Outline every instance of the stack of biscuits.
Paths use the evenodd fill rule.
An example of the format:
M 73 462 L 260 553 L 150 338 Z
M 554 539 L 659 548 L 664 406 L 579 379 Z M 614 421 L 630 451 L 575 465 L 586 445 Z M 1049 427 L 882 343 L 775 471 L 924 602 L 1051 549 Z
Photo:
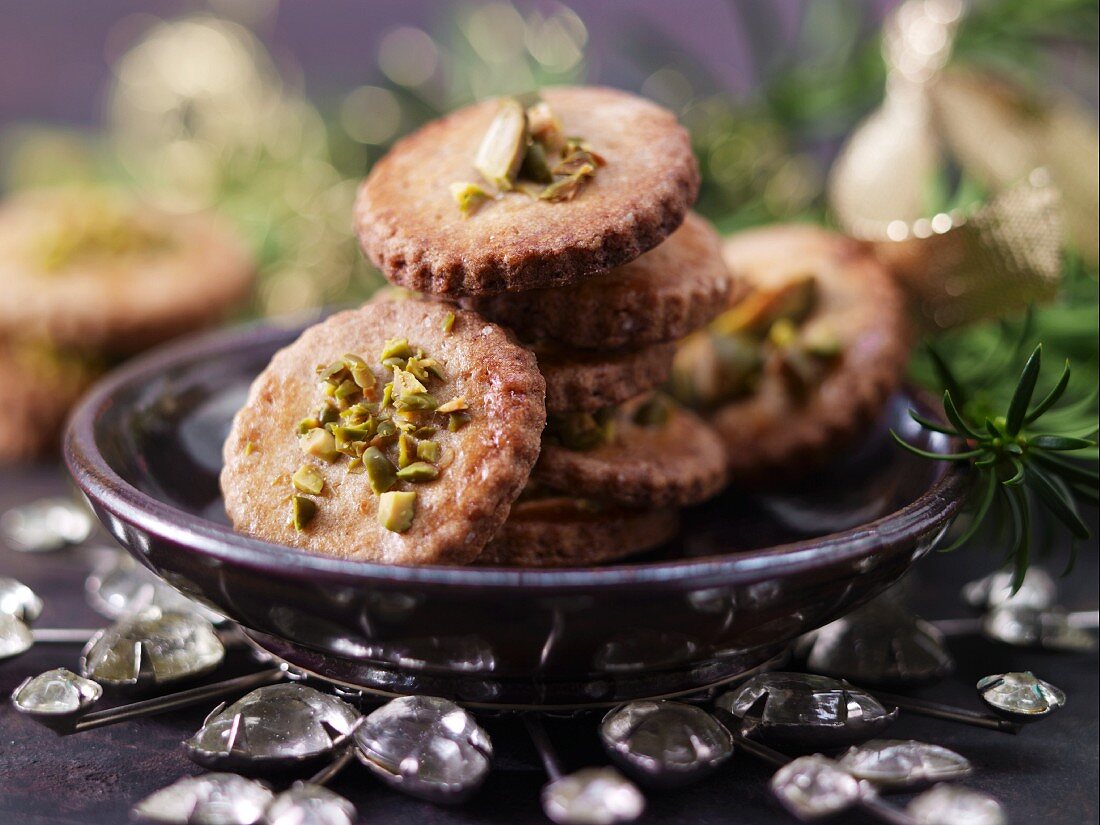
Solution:
M 547 566 L 603 562 L 646 550 L 668 541 L 678 529 L 678 509 L 713 497 L 726 483 L 725 448 L 717 435 L 702 419 L 659 391 L 670 374 L 677 341 L 707 323 L 727 306 L 732 285 L 715 230 L 691 210 L 700 181 L 687 133 L 666 110 L 628 93 L 602 88 L 552 88 L 535 98 L 484 101 L 433 122 L 400 142 L 374 168 L 359 192 L 356 228 L 364 251 L 393 284 L 433 300 L 450 302 L 504 328 L 535 355 L 545 383 L 546 426 L 537 463 L 503 525 L 473 560 L 477 563 Z

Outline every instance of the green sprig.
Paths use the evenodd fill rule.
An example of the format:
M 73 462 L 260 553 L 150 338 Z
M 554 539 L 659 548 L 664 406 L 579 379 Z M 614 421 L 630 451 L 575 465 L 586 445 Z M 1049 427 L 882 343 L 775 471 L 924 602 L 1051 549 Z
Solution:
M 1019 588 L 1031 558 L 1031 530 L 1037 506 L 1045 510 L 1077 540 L 1087 540 L 1091 534 L 1078 509 L 1077 500 L 1098 501 L 1098 471 L 1082 462 L 1096 462 L 1096 427 L 1090 433 L 1044 431 L 1034 426 L 1054 409 L 1069 385 L 1071 370 L 1068 360 L 1057 383 L 1039 402 L 1032 404 L 1041 371 L 1042 344 L 1035 347 L 1023 368 L 1004 415 L 967 415 L 969 396 L 941 354 L 930 347 L 928 356 L 944 388 L 943 409 L 947 425 L 935 422 L 910 409 L 910 415 L 922 428 L 962 440 L 966 448 L 950 453 L 937 453 L 917 448 L 892 431 L 893 438 L 909 452 L 927 459 L 971 463 L 974 475 L 974 495 L 970 496 L 970 523 L 954 541 L 939 549 L 949 552 L 972 542 L 995 512 L 1008 512 L 1010 529 L 1008 559 L 1013 561 L 1015 587 Z

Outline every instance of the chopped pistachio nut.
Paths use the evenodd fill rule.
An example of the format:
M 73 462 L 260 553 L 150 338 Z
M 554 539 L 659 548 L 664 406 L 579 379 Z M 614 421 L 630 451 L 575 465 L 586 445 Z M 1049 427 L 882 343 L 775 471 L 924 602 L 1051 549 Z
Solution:
M 397 477 L 394 466 L 378 447 L 371 446 L 363 453 L 362 458 L 371 488 L 375 493 L 380 494 L 387 491 L 396 483 Z
M 379 358 L 384 363 L 386 359 L 392 357 L 407 358 L 413 355 L 413 351 L 406 338 L 394 338 L 386 340 Z
M 445 334 L 450 334 L 453 329 L 456 319 L 455 312 L 448 312 L 443 321 L 442 325 L 442 329 Z
M 353 381 L 362 389 L 371 389 L 376 386 L 376 378 L 366 361 L 354 354 L 344 354 L 343 361 Z
M 457 432 L 470 422 L 471 416 L 465 412 L 462 411 L 448 414 L 447 427 L 448 431 L 453 432 Z
M 591 164 L 585 164 L 567 176 L 554 181 L 545 188 L 539 196 L 539 199 L 554 202 L 568 201 L 573 199 L 578 193 L 582 187 L 595 173 L 596 167 Z
M 248 456 L 257 451 L 258 449 L 256 445 L 253 441 L 250 440 L 246 442 L 244 449 L 244 455 Z
M 416 451 L 417 458 L 427 462 L 435 463 L 439 461 L 441 450 L 440 445 L 434 441 L 422 440 L 417 444 Z
M 522 164 L 528 141 L 526 113 L 522 104 L 513 98 L 505 98 L 501 102 L 498 110 L 478 149 L 473 165 L 487 182 L 501 190 L 511 189 Z
M 378 508 L 378 521 L 386 529 L 394 532 L 403 533 L 411 527 L 415 511 L 415 506 L 417 495 L 415 491 L 393 491 L 384 493 L 380 496 Z
M 528 147 L 520 171 L 522 177 L 537 183 L 547 184 L 552 182 L 553 176 L 544 147 L 539 142 L 532 142 Z
M 458 205 L 463 217 L 470 217 L 486 201 L 492 199 L 493 195 L 481 186 L 471 182 L 454 182 L 450 184 L 450 193 Z
M 572 450 L 583 451 L 593 449 L 612 440 L 614 433 L 614 407 L 608 407 L 593 413 L 573 413 L 549 416 L 546 435 L 549 440 Z
M 434 480 L 439 474 L 439 469 L 435 466 L 429 463 L 422 461 L 417 461 L 397 471 L 397 478 L 403 481 L 408 481 L 416 483 Z
M 316 428 L 307 432 L 301 439 L 302 447 L 307 453 L 330 463 L 335 462 L 339 454 L 336 448 L 334 435 L 326 429 Z
M 468 406 L 464 397 L 458 396 L 435 408 L 437 413 L 452 413 L 467 410 Z
M 538 144 L 547 152 L 555 153 L 560 152 L 565 145 L 566 139 L 560 122 L 546 102 L 540 100 L 529 106 L 526 112 L 528 124 L 528 131 L 533 142 Z
M 301 466 L 293 475 L 291 479 L 293 486 L 301 492 L 316 495 L 320 494 L 324 487 L 324 479 L 320 472 L 313 466 L 307 464 Z
M 303 496 L 296 495 L 292 497 L 292 506 L 291 523 L 296 531 L 301 532 L 311 523 L 317 514 L 318 508 L 317 504 L 312 500 Z
M 412 464 L 416 455 L 416 443 L 414 438 L 408 434 L 403 432 L 399 435 L 398 442 L 399 453 L 398 454 L 398 468 L 404 468 Z

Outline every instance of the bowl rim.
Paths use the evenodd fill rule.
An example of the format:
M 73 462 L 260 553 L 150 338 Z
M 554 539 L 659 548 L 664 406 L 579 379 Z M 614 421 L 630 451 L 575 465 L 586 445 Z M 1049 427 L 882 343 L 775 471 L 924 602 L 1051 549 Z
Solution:
M 181 338 L 133 358 L 103 377 L 85 394 L 68 419 L 63 441 L 63 459 L 77 486 L 97 505 L 123 522 L 213 561 L 283 576 L 294 575 L 355 585 L 431 584 L 499 589 L 568 589 L 707 586 L 746 584 L 855 560 L 909 542 L 947 524 L 961 506 L 966 474 L 965 466 L 951 462 L 921 495 L 900 509 L 853 528 L 813 538 L 724 555 L 599 567 L 533 568 L 462 566 L 404 566 L 333 558 L 250 537 L 150 496 L 123 479 L 108 463 L 95 439 L 95 424 L 124 388 L 189 362 L 211 359 L 230 350 L 269 344 L 290 332 L 301 333 L 301 318 L 280 321 L 260 320 Z

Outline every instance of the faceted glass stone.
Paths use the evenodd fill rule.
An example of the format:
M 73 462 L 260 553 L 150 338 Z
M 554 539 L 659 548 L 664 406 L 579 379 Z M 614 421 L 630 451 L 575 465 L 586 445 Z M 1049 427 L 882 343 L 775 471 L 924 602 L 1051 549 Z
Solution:
M 354 825 L 357 815 L 355 807 L 346 799 L 319 785 L 297 782 L 289 789 L 277 795 L 266 811 L 265 825 Z
M 857 778 L 870 781 L 880 787 L 897 788 L 907 788 L 940 781 L 952 780 L 968 776 L 973 771 L 969 761 L 955 752 L 940 746 L 912 740 L 882 740 L 873 740 L 851 748 L 838 759 L 839 766 Z
M 0 530 L 6 542 L 12 549 L 22 552 L 49 552 L 61 549 L 69 545 L 81 543 L 87 539 L 93 528 L 93 517 L 86 508 L 69 498 L 45 498 L 7 511 L 0 518 Z
M 870 694 L 843 681 L 810 674 L 773 672 L 760 674 L 718 698 L 716 708 L 740 721 L 742 734 L 764 742 L 785 751 L 806 752 L 844 747 L 864 741 L 877 735 L 887 728 L 897 717 L 897 709 L 888 710 Z
M 907 686 L 935 681 L 953 671 L 954 663 L 941 633 L 932 625 L 920 619 L 889 600 L 878 599 L 811 634 L 805 650 L 807 668 L 812 671 L 851 680 L 860 684 L 894 686 Z
M 12 578 L 0 577 L 0 614 L 6 614 L 14 617 L 27 624 L 33 623 L 40 615 L 43 607 L 41 599 L 27 586 Z
M 214 629 L 209 622 L 191 613 L 165 612 L 153 608 L 122 620 L 96 634 L 84 649 L 81 661 L 83 675 L 105 685 L 142 687 L 163 684 L 203 674 L 217 667 L 224 660 L 225 650 Z
M 386 783 L 411 795 L 437 802 L 455 802 L 463 800 L 479 788 L 491 769 L 492 748 L 489 738 L 470 714 L 454 703 L 442 698 L 426 696 L 407 696 L 393 700 L 369 714 L 354 734 L 361 761 Z
M 102 696 L 102 689 L 100 685 L 64 668 L 57 668 L 26 680 L 16 688 L 12 695 L 13 704 L 21 712 L 38 716 L 64 716 L 79 713 L 96 702 Z
M 1037 678 L 1030 672 L 1012 672 L 983 678 L 977 684 L 978 693 L 983 702 L 998 714 L 1020 721 L 1030 721 L 1047 716 L 1063 706 L 1066 701 L 1065 693 L 1049 683 Z
M 982 620 L 983 634 L 988 638 L 1015 646 L 1071 651 L 1088 651 L 1094 649 L 1095 641 L 1086 630 L 1071 625 L 1067 614 L 1059 608 L 1041 610 L 1012 603 L 1007 603 L 990 611 Z
M 4 613 L 0 613 L 0 661 L 18 656 L 30 649 L 34 642 L 31 632 L 24 622 L 14 616 Z
M 194 612 L 212 623 L 223 621 L 224 617 L 184 595 L 125 553 L 113 550 L 109 550 L 103 554 L 85 583 L 85 588 L 89 603 L 98 613 L 112 619 L 118 619 L 151 608 L 157 608 L 165 612 Z
M 609 825 L 636 820 L 645 810 L 645 800 L 640 791 L 628 780 L 611 767 L 586 768 L 548 783 L 542 790 L 541 799 L 544 812 L 553 821 L 562 825 Z
M 958 785 L 940 784 L 925 792 L 911 801 L 905 811 L 920 825 L 1004 825 L 1006 819 L 1001 805 L 993 798 L 987 795 Z
M 609 712 L 602 721 L 599 732 L 603 745 L 613 760 L 640 782 L 662 787 L 682 785 L 704 778 L 733 754 L 733 742 L 728 730 L 711 715 L 699 707 L 671 701 L 638 701 L 623 705 Z
M 787 764 L 773 775 L 770 784 L 773 793 L 785 808 L 799 819 L 810 820 L 835 814 L 850 808 L 860 798 L 860 788 L 857 780 L 839 767 L 834 761 L 820 755 L 800 757 Z
M 132 810 L 133 817 L 141 820 L 168 825 L 254 825 L 263 821 L 265 812 L 273 797 L 272 791 L 260 783 L 229 773 L 209 773 L 194 777 L 186 777 L 165 788 L 155 792 L 138 803 Z
M 1050 574 L 1033 564 L 1027 571 L 1019 590 L 1013 594 L 1014 573 L 1006 571 L 999 571 L 969 583 L 962 590 L 964 600 L 973 607 L 984 610 L 1009 603 L 1015 606 L 1029 607 L 1038 610 L 1044 610 L 1054 605 L 1057 594 L 1057 586 Z
M 300 684 L 286 683 L 258 688 L 232 704 L 211 714 L 197 733 L 184 743 L 190 758 L 208 767 L 221 768 L 254 766 L 266 769 L 292 766 L 297 763 L 330 753 L 337 742 L 349 734 L 359 715 L 353 707 L 336 697 Z

